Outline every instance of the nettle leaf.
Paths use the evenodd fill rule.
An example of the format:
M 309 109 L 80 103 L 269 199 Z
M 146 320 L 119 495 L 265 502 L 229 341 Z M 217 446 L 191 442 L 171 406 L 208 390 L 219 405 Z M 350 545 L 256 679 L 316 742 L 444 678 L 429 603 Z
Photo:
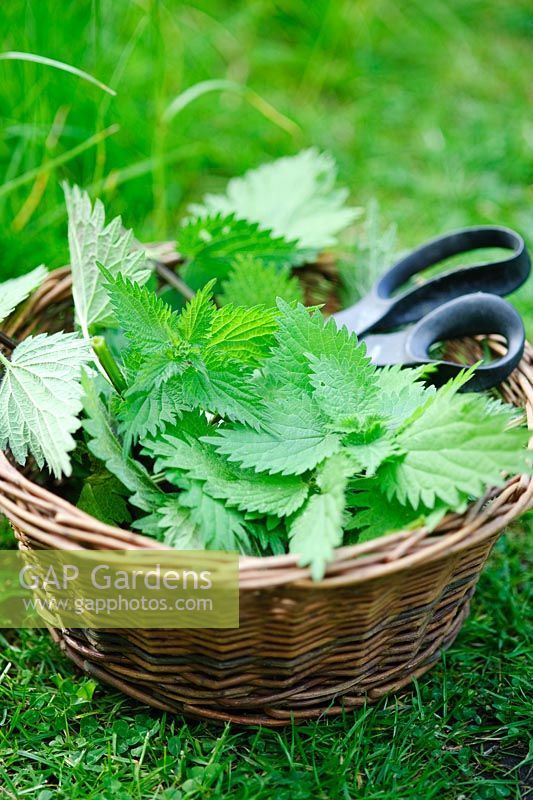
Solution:
M 88 476 L 83 486 L 77 505 L 79 509 L 109 525 L 121 525 L 130 523 L 131 519 L 126 500 L 129 495 L 128 490 L 113 476 L 104 469 Z
M 431 508 L 439 501 L 452 508 L 459 506 L 467 496 L 480 496 L 487 487 L 502 485 L 505 475 L 519 473 L 526 469 L 528 431 L 522 428 L 507 429 L 514 416 L 514 410 L 505 408 L 488 415 L 485 398 L 481 395 L 453 394 L 448 385 L 438 392 L 432 401 L 402 430 L 397 439 L 398 445 L 406 454 L 385 462 L 377 472 L 388 498 L 396 496 L 401 503 L 409 502 L 415 508 L 421 503 Z
M 123 435 L 125 452 L 129 452 L 133 444 L 148 435 L 154 435 L 168 424 L 173 424 L 183 411 L 184 405 L 181 394 L 173 381 L 165 381 L 151 388 L 147 388 L 139 392 L 132 390 L 126 392 L 116 416 L 119 422 L 119 432 Z
M 380 480 L 363 480 L 350 483 L 350 492 L 347 496 L 347 503 L 353 515 L 346 528 L 351 529 L 356 528 L 359 532 L 357 542 L 361 543 L 395 532 L 414 529 L 426 525 L 430 530 L 440 521 L 447 511 L 447 507 L 443 504 L 439 504 L 437 508 L 431 509 L 419 504 L 417 508 L 400 503 L 398 499 L 393 497 L 389 499 L 383 494 Z
M 25 300 L 36 288 L 40 286 L 48 274 L 47 269 L 43 266 L 39 266 L 30 272 L 21 276 L 4 282 L 0 284 L 0 323 L 10 316 L 17 306 Z
M 277 319 L 278 328 L 275 334 L 276 344 L 272 351 L 272 355 L 265 365 L 266 372 L 276 382 L 281 385 L 291 384 L 303 391 L 313 392 L 314 388 L 311 379 L 313 370 L 311 364 L 311 359 L 336 359 L 347 366 L 351 356 L 363 366 L 365 353 L 364 349 L 358 350 L 359 346 L 354 335 L 349 335 L 345 328 L 339 330 L 333 320 L 325 320 L 319 310 L 307 308 L 301 305 L 291 306 L 280 298 L 277 302 L 279 313 Z
M 362 343 L 358 343 L 354 334 L 350 335 L 344 327 L 335 334 L 335 349 L 328 355 L 315 355 L 311 353 L 306 354 L 312 370 L 310 381 L 314 389 L 314 398 L 337 430 L 361 428 L 369 417 L 374 416 L 373 401 L 378 392 L 378 383 L 375 377 L 376 369 L 366 354 L 366 346 Z M 331 330 L 331 322 L 326 329 Z
M 179 315 L 147 289 L 137 285 L 119 275 L 114 280 L 104 268 L 113 310 L 132 346 L 133 354 L 127 354 L 126 376 L 129 384 L 119 414 L 127 448 L 139 438 L 155 433 L 167 423 L 173 423 L 180 412 L 198 408 L 234 421 L 240 421 L 259 428 L 263 401 L 251 390 L 252 367 L 259 363 L 271 346 L 276 323 L 274 311 L 257 308 L 250 309 L 228 306 L 217 310 L 211 300 L 211 285 L 206 286 Z
M 344 496 L 342 491 L 338 492 L 313 495 L 306 503 L 303 510 L 292 523 L 289 533 L 290 539 L 290 552 L 298 554 L 300 558 L 298 562 L 300 566 L 310 566 L 313 579 L 319 580 L 323 577 L 327 564 L 333 556 L 334 549 L 342 543 L 343 533 L 342 523 L 344 508 Z
M 184 407 L 195 409 L 199 408 L 233 421 L 245 423 L 256 429 L 260 428 L 263 422 L 265 412 L 262 398 L 256 395 L 253 390 L 252 372 L 244 370 L 241 364 L 229 364 L 222 370 L 212 370 L 188 369 L 180 378 L 179 389 Z
M 249 171 L 243 176 L 229 181 L 225 195 L 206 194 L 201 205 L 192 206 L 191 210 L 196 214 L 217 213 L 226 214 L 235 213 L 237 217 L 258 223 L 264 228 L 270 229 L 277 235 L 298 240 L 303 247 L 319 251 L 336 243 L 338 233 L 350 224 L 360 213 L 359 209 L 347 207 L 345 203 L 348 196 L 348 190 L 335 188 L 338 170 L 332 157 L 312 148 L 303 151 L 295 156 L 282 158 Z
M 157 512 L 160 518 L 159 527 L 163 530 L 163 535 L 161 539 L 167 546 L 179 549 L 195 550 L 204 549 L 204 544 L 201 539 L 200 532 L 194 522 L 190 513 L 183 506 L 176 497 L 166 501 Z
M 216 436 L 204 437 L 203 441 L 211 444 L 231 462 L 237 462 L 246 468 L 252 468 L 258 472 L 279 473 L 283 475 L 299 475 L 311 469 L 340 448 L 340 440 L 338 436 L 327 431 L 327 427 L 318 407 L 310 397 L 302 394 L 296 401 L 291 395 L 277 399 L 276 404 L 269 412 L 266 430 L 252 430 L 242 427 L 218 428 Z
M 151 511 L 161 505 L 165 496 L 148 473 L 144 466 L 129 456 L 125 455 L 123 445 L 117 436 L 113 428 L 112 420 L 98 393 L 96 383 L 86 372 L 82 375 L 83 399 L 83 407 L 87 417 L 82 424 L 89 438 L 88 446 L 92 454 L 105 464 L 110 473 L 114 475 L 132 494 L 129 500 L 132 504 L 145 511 Z
M 224 500 L 228 506 L 235 507 L 242 511 L 251 512 L 258 512 L 279 517 L 289 516 L 299 509 L 304 502 L 308 494 L 308 485 L 302 480 L 296 476 L 264 475 L 259 476 L 250 471 L 243 474 L 233 474 L 230 479 L 214 478 L 208 480 L 204 490 L 213 497 Z
M 387 420 L 390 428 L 396 428 L 406 422 L 414 413 L 418 409 L 422 407 L 436 394 L 435 386 L 426 386 L 423 382 L 428 369 L 424 367 L 416 369 L 402 368 L 399 364 L 394 366 L 384 367 L 376 371 L 376 379 L 378 387 L 378 391 L 372 400 L 372 406 L 375 413 Z
M 41 334 L 28 337 L 16 347 L 9 360 L 0 354 L 0 361 L 4 368 L 0 389 L 0 450 L 9 446 L 16 461 L 23 465 L 30 451 L 40 468 L 46 463 L 53 475 L 59 478 L 62 474 L 71 475 L 69 452 L 76 446 L 72 435 L 80 426 L 78 415 L 82 408 L 80 379 L 81 367 L 92 359 L 88 345 L 75 334 L 56 333 L 52 335 Z
M 144 443 L 143 454 L 155 459 L 155 472 L 164 472 L 168 481 L 176 482 L 179 487 L 182 478 L 186 476 L 190 478 L 205 481 L 213 477 L 230 478 L 232 473 L 228 464 L 212 448 L 183 432 L 178 425 L 166 431 L 156 439 L 148 440 Z
M 277 325 L 275 309 L 233 307 L 229 305 L 221 309 L 215 307 L 211 298 L 212 282 L 202 289 L 187 305 L 181 314 L 177 314 L 170 306 L 145 287 L 141 287 L 119 275 L 114 280 L 104 268 L 103 271 L 108 281 L 105 285 L 110 297 L 114 313 L 134 349 L 149 357 L 148 365 L 165 361 L 174 363 L 181 358 L 192 363 L 192 353 L 210 366 L 218 366 L 236 360 L 246 364 L 254 364 L 269 351 Z M 138 370 L 146 368 L 144 364 L 136 366 Z M 176 374 L 174 369 L 169 375 Z
M 367 477 L 373 476 L 380 465 L 388 458 L 402 453 L 392 433 L 388 429 L 378 426 L 362 433 L 352 433 L 343 438 L 343 449 L 357 466 L 361 472 L 365 472 Z
M 266 263 L 281 268 L 304 261 L 308 254 L 299 248 L 297 242 L 273 236 L 270 231 L 261 229 L 258 224 L 239 219 L 232 214 L 226 215 L 216 214 L 188 221 L 179 231 L 177 247 L 181 255 L 188 259 L 183 271 L 184 281 L 194 289 L 200 288 L 213 278 L 221 280 L 227 277 L 236 255 L 240 253 L 247 253 L 261 259 Z
M 210 335 L 216 309 L 212 300 L 212 291 L 217 280 L 213 279 L 202 288 L 195 295 L 186 305 L 179 317 L 177 328 L 182 337 L 191 344 L 202 344 L 208 340 Z
M 166 384 L 171 383 L 172 379 L 182 374 L 196 359 L 191 355 L 188 359 L 183 356 L 191 354 L 185 343 L 175 348 L 164 348 L 150 355 L 143 354 L 138 358 L 134 371 L 128 368 L 126 372 L 129 386 L 125 393 L 125 400 L 139 393 L 152 393 Z M 130 364 L 132 360 L 128 355 L 127 359 Z
M 175 379 L 188 365 L 184 362 L 170 359 L 168 350 L 146 356 L 131 348 L 124 351 L 123 357 L 124 371 L 128 385 L 122 396 L 114 398 L 113 411 L 118 423 L 118 430 L 123 438 L 125 451 L 128 452 L 133 444 L 147 435 L 154 435 L 167 424 L 172 423 L 183 414 L 184 407 L 183 398 Z
M 202 351 L 202 357 L 207 365 L 218 364 L 222 361 L 237 360 L 246 364 L 259 364 L 268 353 L 270 348 L 274 342 L 273 335 L 277 328 L 276 315 L 275 309 L 266 310 L 259 307 L 245 308 L 237 306 L 227 305 L 217 311 L 213 318 L 208 340 Z
M 284 300 L 279 300 L 278 330 L 275 335 L 277 345 L 272 351 L 272 356 L 266 363 L 266 371 L 272 381 L 284 386 L 292 385 L 300 390 L 312 393 L 316 402 L 329 421 L 330 428 L 339 431 L 349 430 L 363 426 L 369 417 L 375 416 L 373 401 L 378 392 L 375 369 L 367 356 L 364 344 L 358 342 L 354 334 L 350 334 L 345 327 L 339 330 L 333 320 L 326 321 L 318 311 L 310 311 L 301 305 L 291 307 Z
M 137 246 L 131 231 L 124 230 L 120 217 L 115 218 L 106 227 L 104 205 L 97 199 L 92 207 L 89 195 L 76 186 L 71 187 L 64 182 L 63 186 L 68 214 L 68 234 L 73 285 L 73 294 L 77 321 L 83 333 L 87 338 L 95 325 L 104 326 L 114 325 L 109 298 L 105 289 L 97 262 L 104 264 L 111 274 L 115 275 L 119 272 L 140 284 L 147 282 L 151 273 L 145 253 Z
M 184 476 L 195 479 L 205 481 L 204 491 L 212 497 L 225 500 L 226 504 L 237 508 L 242 511 L 257 512 L 283 517 L 294 513 L 304 502 L 308 492 L 308 487 L 300 477 L 290 477 L 259 475 L 250 470 L 241 470 L 229 464 L 210 447 L 196 440 L 185 441 L 172 433 L 165 433 L 160 440 L 153 441 L 144 452 L 156 457 L 155 470 L 164 473 L 166 478 L 180 486 Z
M 291 274 L 288 268 L 280 269 L 248 254 L 244 253 L 236 256 L 233 262 L 227 279 L 223 284 L 219 300 L 221 305 L 232 304 L 250 307 L 260 305 L 271 307 L 275 306 L 278 297 L 289 303 L 294 302 L 304 303 L 303 290 L 299 280 Z
M 204 492 L 202 483 L 197 481 L 191 481 L 189 488 L 179 494 L 179 501 L 182 506 L 190 509 L 190 518 L 197 525 L 198 531 L 205 548 L 215 550 L 246 552 L 249 548 L 249 540 L 245 525 L 244 519 L 238 511 L 227 508 L 223 502 L 213 498 Z
M 325 461 L 317 475 L 316 480 L 320 493 L 312 495 L 307 501 L 301 512 L 293 520 L 289 531 L 290 545 L 290 552 L 298 554 L 300 558 L 298 563 L 302 566 L 310 566 L 313 578 L 318 581 L 323 577 L 327 564 L 332 558 L 334 549 L 343 543 L 343 520 L 345 505 L 345 490 L 349 477 L 353 471 L 353 466 L 343 453 L 338 453 Z
M 133 527 L 163 543 L 168 547 L 180 550 L 204 550 L 205 546 L 198 527 L 192 519 L 189 509 L 183 507 L 178 495 L 172 495 L 167 497 L 155 512 L 135 522 Z
M 147 355 L 156 353 L 165 347 L 169 348 L 174 344 L 179 344 L 182 340 L 178 324 L 178 316 L 169 305 L 157 296 L 155 292 L 130 280 L 120 273 L 114 278 L 107 269 L 101 267 L 103 287 L 109 298 L 113 315 L 134 348 Z

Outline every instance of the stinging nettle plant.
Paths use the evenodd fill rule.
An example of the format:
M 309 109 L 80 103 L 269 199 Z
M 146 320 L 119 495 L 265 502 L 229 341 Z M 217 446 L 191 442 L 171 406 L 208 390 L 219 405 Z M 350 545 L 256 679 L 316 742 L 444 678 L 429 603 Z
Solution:
M 449 510 L 458 511 L 510 474 L 525 471 L 527 433 L 517 410 L 488 396 L 458 392 L 469 378 L 468 371 L 439 390 L 426 384 L 423 370 L 373 367 L 357 337 L 324 318 L 319 308 L 306 308 L 295 268 L 335 243 L 337 235 L 358 213 L 345 206 L 345 192 L 335 188 L 336 170 L 330 158 L 311 150 L 264 166 L 230 182 L 226 196 L 207 196 L 178 231 L 177 248 L 184 262 L 180 275 L 196 294 L 187 304 L 156 286 L 153 261 L 118 218 L 106 225 L 103 206 L 78 188 L 65 186 L 76 332 L 31 335 L 7 354 L 1 354 L 0 443 L 22 465 L 30 452 L 40 469 L 46 464 L 55 477 L 64 476 L 80 507 L 106 523 L 130 526 L 173 547 L 184 549 L 222 549 L 262 555 L 295 552 L 319 579 L 337 546 L 418 525 L 434 526 Z M 0 318 L 1 322 L 42 283 L 47 271 L 41 268 L 1 286 Z

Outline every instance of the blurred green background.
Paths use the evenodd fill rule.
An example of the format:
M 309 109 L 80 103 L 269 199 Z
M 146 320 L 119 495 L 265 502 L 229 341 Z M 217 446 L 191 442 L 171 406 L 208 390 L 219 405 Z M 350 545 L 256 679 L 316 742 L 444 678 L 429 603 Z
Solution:
M 372 195 L 379 199 L 384 219 L 397 224 L 404 248 L 456 225 L 493 222 L 512 225 L 531 236 L 529 207 L 533 198 L 533 120 L 530 112 L 532 7 L 529 1 L 443 0 L 307 1 L 299 0 L 181 3 L 152 0 L 75 2 L 9 0 L 2 4 L 1 50 L 26 51 L 55 58 L 85 70 L 117 90 L 114 98 L 80 79 L 37 64 L 0 61 L 0 110 L 2 114 L 0 220 L 3 273 L 20 272 L 40 262 L 56 266 L 66 260 L 65 223 L 59 180 L 66 177 L 98 193 L 144 240 L 172 237 L 185 204 L 208 190 L 221 188 L 227 178 L 261 162 L 312 145 L 329 150 L 338 161 L 341 180 L 350 187 L 355 204 L 365 204 Z M 253 104 L 233 93 L 210 92 L 191 103 L 169 123 L 163 119 L 166 106 L 185 89 L 201 81 L 223 78 L 245 84 L 259 95 Z M 88 149 L 54 169 L 53 162 L 81 146 Z M 90 141 L 115 124 L 120 128 L 95 144 Z
M 112 0 L 4 0 L 0 7 L 0 51 L 24 51 L 57 59 L 85 70 L 117 90 L 114 98 L 80 79 L 37 64 L 0 60 L 0 280 L 45 262 L 51 268 L 67 261 L 66 223 L 59 181 L 66 178 L 91 189 L 144 240 L 173 238 L 186 204 L 261 162 L 313 145 L 331 151 L 356 206 L 378 198 L 384 222 L 396 224 L 403 249 L 457 225 L 494 222 L 517 227 L 533 246 L 531 218 L 533 163 L 532 79 L 533 6 L 529 0 L 315 0 L 168 2 Z M 501 540 L 482 577 L 471 616 L 450 654 L 414 687 L 361 712 L 280 732 L 217 727 L 154 713 L 87 678 L 79 678 L 43 632 L 0 637 L 0 797 L 45 800 L 160 798 L 166 800 L 193 798 L 343 798 L 473 800 L 525 797 L 530 781 L 531 628 L 527 620 L 529 519 Z M 230 92 L 203 94 L 167 123 L 163 112 L 177 95 L 202 81 L 228 79 L 251 88 L 246 98 Z M 517 302 L 533 332 L 533 289 L 524 288 Z

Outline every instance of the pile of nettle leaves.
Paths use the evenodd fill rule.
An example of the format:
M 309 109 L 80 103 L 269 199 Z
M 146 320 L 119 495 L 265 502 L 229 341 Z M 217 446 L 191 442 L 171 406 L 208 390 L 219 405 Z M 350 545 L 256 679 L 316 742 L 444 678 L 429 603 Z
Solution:
M 486 396 L 458 392 L 468 374 L 437 391 L 425 383 L 421 370 L 373 367 L 357 339 L 325 319 L 319 308 L 305 309 L 294 268 L 335 244 L 336 234 L 355 218 L 355 210 L 345 207 L 345 191 L 335 189 L 335 167 L 328 157 L 308 151 L 263 167 L 231 182 L 225 196 L 208 196 L 178 231 L 177 249 L 184 259 L 181 277 L 196 294 L 181 310 L 175 292 L 158 290 L 150 257 L 116 219 L 105 227 L 103 206 L 76 188 L 66 187 L 76 332 L 31 335 L 9 355 L 0 355 L 3 371 L 0 393 L 0 444 L 22 465 L 29 453 L 56 476 L 66 475 L 77 490 L 80 507 L 107 523 L 131 526 L 173 547 L 235 550 L 249 554 L 298 553 L 319 579 L 335 547 L 415 525 L 434 526 L 448 510 L 459 510 L 507 475 L 525 470 L 527 433 L 516 410 Z M 1 286 L 0 320 L 4 320 L 44 279 L 47 271 L 41 268 Z

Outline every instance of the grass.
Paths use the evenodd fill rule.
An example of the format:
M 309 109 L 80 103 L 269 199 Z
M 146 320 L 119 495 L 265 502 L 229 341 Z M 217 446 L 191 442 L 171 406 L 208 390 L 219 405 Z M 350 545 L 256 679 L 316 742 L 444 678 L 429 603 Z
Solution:
M 338 719 L 326 719 L 278 731 L 215 726 L 152 712 L 87 678 L 78 677 L 56 650 L 45 633 L 24 631 L 0 640 L 0 797 L 10 798 L 122 800 L 156 798 L 163 800 L 229 797 L 286 800 L 370 798 L 405 800 L 424 798 L 484 800 L 525 797 L 532 772 L 530 744 L 531 650 L 528 646 L 528 588 L 524 560 L 524 530 L 516 530 L 500 541 L 481 579 L 472 614 L 457 641 L 442 661 L 410 690 Z
M 313 145 L 332 151 L 356 205 L 378 198 L 385 221 L 397 224 L 402 248 L 450 227 L 476 223 L 500 223 L 518 227 L 533 246 L 530 211 L 533 194 L 533 131 L 528 104 L 533 16 L 528 0 L 372 1 L 293 0 L 178 3 L 168 1 L 61 3 L 56 0 L 22 0 L 0 8 L 2 51 L 27 51 L 71 64 L 117 90 L 116 98 L 77 77 L 33 62 L 0 61 L 0 175 L 0 279 L 44 263 L 54 267 L 67 261 L 65 219 L 59 182 L 63 177 L 91 188 L 145 240 L 172 238 L 187 203 L 261 161 Z M 532 517 L 500 541 L 480 581 L 471 616 L 446 658 L 410 690 L 340 719 L 325 720 L 277 732 L 208 725 L 160 715 L 75 674 L 43 632 L 5 632 L 0 644 L 0 798 L 61 798 L 280 798 L 427 798 L 476 800 L 526 797 L 531 780 L 530 756 L 531 636 L 527 616 L 527 535 L 532 529 Z M 170 120 L 164 111 L 187 88 L 209 80 L 235 81 L 250 91 L 201 93 Z M 522 290 L 517 302 L 533 329 L 533 290 Z

